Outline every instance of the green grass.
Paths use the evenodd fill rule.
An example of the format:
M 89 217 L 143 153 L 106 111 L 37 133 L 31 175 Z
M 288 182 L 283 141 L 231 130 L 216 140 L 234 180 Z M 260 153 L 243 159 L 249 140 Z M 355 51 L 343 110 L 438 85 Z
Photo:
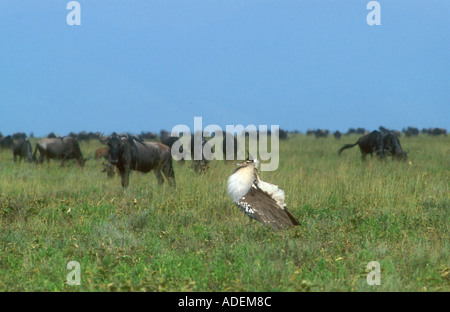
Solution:
M 158 186 L 154 174 L 131 173 L 129 188 L 122 189 L 119 178 L 107 179 L 100 162 L 90 159 L 82 170 L 75 165 L 63 168 L 56 162 L 40 165 L 12 162 L 12 151 L 0 151 L 0 291 L 312 291 L 450 291 L 449 230 L 449 208 L 450 146 L 448 137 L 429 137 L 401 138 L 402 147 L 410 152 L 407 163 L 370 160 L 363 164 L 357 147 L 337 155 L 340 145 L 356 142 L 357 136 L 343 137 L 339 142 L 333 138 L 319 139 L 296 134 L 280 144 L 280 163 L 278 171 L 260 173 L 263 180 L 279 185 L 286 192 L 288 208 L 299 218 L 302 225 L 289 230 L 275 231 L 256 222 L 249 223 L 227 195 L 226 181 L 234 169 L 234 162 L 212 161 L 206 174 L 198 175 L 187 165 L 175 164 L 177 190 L 164 185 Z M 81 266 L 81 286 L 71 286 L 66 283 L 66 264 L 77 260 Z M 381 286 L 371 286 L 366 283 L 366 266 L 372 260 L 381 264 Z M 91 156 L 100 143 L 80 144 L 85 156 Z

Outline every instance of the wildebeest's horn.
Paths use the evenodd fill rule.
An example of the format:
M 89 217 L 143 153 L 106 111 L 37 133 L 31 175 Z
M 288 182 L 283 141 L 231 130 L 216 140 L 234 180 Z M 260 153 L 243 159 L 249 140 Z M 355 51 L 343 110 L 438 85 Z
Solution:
M 108 139 L 108 137 L 104 137 L 102 132 L 100 135 L 99 133 L 99 140 L 102 144 L 106 144 L 106 143 Z

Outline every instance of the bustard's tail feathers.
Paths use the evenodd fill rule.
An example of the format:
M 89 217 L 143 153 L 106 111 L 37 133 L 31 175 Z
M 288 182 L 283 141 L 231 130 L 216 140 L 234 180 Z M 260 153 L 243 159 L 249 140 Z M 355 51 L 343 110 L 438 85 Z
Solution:
M 259 176 L 256 182 L 256 183 L 259 188 L 266 193 L 276 201 L 280 208 L 284 209 L 286 205 L 285 202 L 285 192 L 281 189 L 279 189 L 277 185 L 271 184 L 263 181 L 259 179 Z

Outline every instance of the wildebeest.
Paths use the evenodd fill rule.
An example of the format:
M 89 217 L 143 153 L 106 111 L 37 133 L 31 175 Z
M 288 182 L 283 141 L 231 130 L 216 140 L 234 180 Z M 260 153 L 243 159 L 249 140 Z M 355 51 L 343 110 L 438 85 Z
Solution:
M 404 134 L 405 132 L 406 137 L 417 136 L 419 135 L 419 129 L 414 127 L 408 126 L 408 128 L 407 129 L 403 129 Z
M 401 132 L 397 130 L 393 129 L 391 130 L 383 126 L 379 126 L 379 130 L 381 131 L 382 135 L 386 135 L 385 134 L 390 132 L 394 134 L 398 137 L 401 137 Z
M 11 135 L 6 135 L 8 136 L 2 137 L 0 139 L 0 148 L 5 149 L 11 148 L 13 145 L 13 139 Z
M 142 131 L 138 136 L 140 140 L 144 141 L 145 140 L 150 140 L 152 141 L 157 140 L 157 134 L 152 132 L 147 131 L 147 132 Z
M 192 163 L 192 167 L 196 173 L 204 173 L 209 167 L 209 161 L 204 158 L 202 152 L 202 159 L 195 159 L 194 154 L 195 149 L 194 148 L 196 135 L 195 137 L 192 133 L 191 138 L 191 150 L 190 148 Z M 161 129 L 161 137 L 160 139 L 162 144 L 167 145 L 171 150 L 174 143 L 178 141 L 180 138 L 176 136 L 172 137 L 167 131 Z M 202 150 L 207 142 L 205 138 L 201 135 L 201 138 Z M 183 146 L 180 146 L 179 151 L 180 154 L 183 154 Z M 185 160 L 184 158 L 179 160 L 179 164 L 184 164 Z
M 110 151 L 109 158 L 110 163 L 116 166 L 121 176 L 121 185 L 126 188 L 129 184 L 129 176 L 131 169 L 145 173 L 154 170 L 157 180 L 160 185 L 164 183 L 164 175 L 168 181 L 169 185 L 175 186 L 175 176 L 172 164 L 171 150 L 168 146 L 158 142 L 144 142 L 140 140 L 135 136 L 126 134 L 122 135 L 115 133 L 105 138 L 102 136 L 99 137 L 100 142 L 107 145 Z
M 338 130 L 333 133 L 333 134 L 335 138 L 339 140 L 341 138 L 342 134 L 339 130 Z
M 41 163 L 45 160 L 49 161 L 51 159 L 62 159 L 61 165 L 63 166 L 66 160 L 73 159 L 82 167 L 83 167 L 87 159 L 83 157 L 79 144 L 77 140 L 71 137 L 60 137 L 56 138 L 45 138 L 39 141 L 36 145 L 35 150 L 33 154 L 33 159 L 36 159 L 36 154 L 39 149 L 40 156 L 37 162 Z
M 116 166 L 108 162 L 109 163 L 103 164 L 104 168 L 102 171 L 107 173 L 107 177 L 110 178 L 114 177 L 115 173 L 120 174 L 120 173 Z
M 280 129 L 278 133 L 280 141 L 281 140 L 289 139 L 288 138 L 288 132 L 289 131 L 285 130 Z
M 17 157 L 19 157 L 19 163 L 24 157 L 28 162 L 32 162 L 32 148 L 28 138 L 24 138 L 26 139 L 21 139 L 14 143 L 12 147 L 14 160 L 15 162 L 17 161 Z
M 365 134 L 366 132 L 365 128 L 361 127 L 359 127 L 356 129 L 356 133 L 359 134 Z
M 358 145 L 362 154 L 362 160 L 365 161 L 367 154 L 373 155 L 374 152 L 377 156 L 377 157 L 383 159 L 385 156 L 384 150 L 383 139 L 381 132 L 375 130 L 371 132 L 362 136 L 358 139 L 356 143 L 352 144 L 346 144 L 338 151 L 339 156 L 343 150 L 354 147 L 354 146 Z
M 316 138 L 324 137 L 325 139 L 328 136 L 329 132 L 329 130 L 323 129 L 317 129 L 314 133 Z
M 391 155 L 393 159 L 401 160 L 406 161 L 407 157 L 407 152 L 404 152 L 400 144 L 398 137 L 395 133 L 391 132 L 386 132 L 388 133 L 383 134 L 383 145 L 384 151 L 387 155 Z
M 27 138 L 27 135 L 23 132 L 15 132 L 17 133 L 13 133 L 12 138 L 15 140 L 19 140 L 17 141 Z
M 108 159 L 109 155 L 109 148 L 107 147 L 103 147 L 96 149 L 94 153 L 95 153 L 95 160 L 102 158 Z
M 447 130 L 444 128 L 424 128 L 422 131 L 422 132 L 432 136 L 444 135 L 447 136 Z

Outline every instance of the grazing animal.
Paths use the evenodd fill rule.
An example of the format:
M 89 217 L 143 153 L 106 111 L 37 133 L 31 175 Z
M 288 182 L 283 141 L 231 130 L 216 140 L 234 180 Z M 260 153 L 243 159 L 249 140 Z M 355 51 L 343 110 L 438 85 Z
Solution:
M 206 159 L 202 152 L 201 159 L 195 159 L 194 154 L 195 150 L 194 147 L 196 143 L 195 139 L 198 138 L 192 134 L 190 144 L 191 142 L 190 153 L 191 159 L 192 161 L 191 166 L 196 173 L 200 174 L 206 172 L 209 167 L 209 160 Z M 165 144 L 171 149 L 174 143 L 179 140 L 179 137 L 172 137 L 167 131 L 161 130 L 161 143 Z M 207 143 L 206 139 L 202 136 L 201 138 L 202 150 Z M 180 146 L 179 153 L 182 154 L 183 152 L 183 146 Z M 180 164 L 184 164 L 185 160 L 183 157 L 179 162 Z
M 118 168 L 121 178 L 121 184 L 125 189 L 129 184 L 129 177 L 131 170 L 139 171 L 145 173 L 154 170 L 157 180 L 160 185 L 164 183 L 163 173 L 166 178 L 170 186 L 175 186 L 175 176 L 172 164 L 171 150 L 168 146 L 158 142 L 144 142 L 140 140 L 136 136 L 127 134 L 121 135 L 114 133 L 106 138 L 100 137 L 100 142 L 107 145 L 110 151 L 109 158 L 109 162 Z
M 102 158 L 108 159 L 109 155 L 109 148 L 107 147 L 102 147 L 95 150 L 95 160 Z
M 391 132 L 386 132 L 388 133 L 383 134 L 383 143 L 384 151 L 387 155 L 391 155 L 393 160 L 394 159 L 406 161 L 407 157 L 407 152 L 404 152 L 400 144 L 398 137 L 395 133 Z
M 403 130 L 406 136 L 406 137 L 417 136 L 419 135 L 419 129 L 414 127 L 408 126 L 408 128 Z
M 8 136 L 2 137 L 0 139 L 0 148 L 3 149 L 7 149 L 12 147 L 14 143 L 11 135 L 6 135 Z
M 359 134 L 365 134 L 366 132 L 365 128 L 361 127 L 359 127 L 356 129 L 356 133 Z
M 435 136 L 442 135 L 447 136 L 447 130 L 444 128 L 427 128 L 429 129 L 424 128 L 422 131 L 423 133 L 427 133 L 428 135 Z
M 325 139 L 328 136 L 329 132 L 329 130 L 323 129 L 317 129 L 314 133 L 316 138 L 324 137 Z
M 103 164 L 104 168 L 102 171 L 107 173 L 107 177 L 110 178 L 114 177 L 115 173 L 120 174 L 120 173 L 116 166 L 108 162 L 109 163 Z
M 32 148 L 31 143 L 30 143 L 28 138 L 24 138 L 26 139 L 21 139 L 13 144 L 13 148 L 12 146 L 14 160 L 15 162 L 17 161 L 17 157 L 19 157 L 19 163 L 24 157 L 28 162 L 32 162 L 33 158 L 32 157 Z
M 12 137 L 14 140 L 18 140 L 19 141 L 24 139 L 28 137 L 27 136 L 24 132 L 17 132 L 13 134 Z
M 339 130 L 338 130 L 333 133 L 333 134 L 335 138 L 335 139 L 339 140 L 341 138 L 342 134 Z
M 258 163 L 256 160 L 247 160 L 237 165 L 239 166 L 228 179 L 228 193 L 240 210 L 248 216 L 252 220 L 256 220 L 264 224 L 277 229 L 292 227 L 300 224 L 299 220 L 286 208 L 284 191 L 278 188 L 278 186 L 260 180 L 257 167 Z
M 80 167 L 83 167 L 87 159 L 83 157 L 79 144 L 77 140 L 71 137 L 59 137 L 55 138 L 45 138 L 39 141 L 36 145 L 35 150 L 33 154 L 33 159 L 36 159 L 36 154 L 39 149 L 40 158 L 36 162 L 41 163 L 46 159 L 48 163 L 52 159 L 62 159 L 61 166 L 64 165 L 66 160 L 73 159 L 77 162 Z
M 288 139 L 288 132 L 289 131 L 285 130 L 280 129 L 278 133 L 279 137 L 280 140 L 284 140 Z
M 356 143 L 352 144 L 346 144 L 338 151 L 339 156 L 343 150 L 354 147 L 354 146 L 358 145 L 362 154 L 362 160 L 365 161 L 367 154 L 373 155 L 374 152 L 379 158 L 383 159 L 385 156 L 382 136 L 381 132 L 375 130 L 371 132 L 362 136 L 358 139 Z

